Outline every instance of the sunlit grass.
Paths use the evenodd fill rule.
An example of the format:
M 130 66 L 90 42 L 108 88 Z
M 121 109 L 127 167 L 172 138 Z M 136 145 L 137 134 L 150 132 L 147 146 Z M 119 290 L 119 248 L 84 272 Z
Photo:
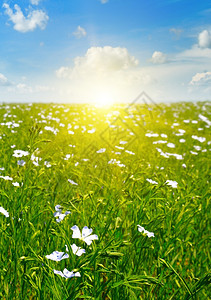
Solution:
M 0 208 L 0 222 L 1 226 L 0 245 L 0 299 L 164 299 L 208 299 L 210 295 L 208 287 L 210 254 L 209 247 L 209 210 L 210 190 L 209 186 L 210 136 L 210 124 L 200 118 L 199 113 L 210 119 L 209 111 L 210 103 L 181 103 L 154 107 L 150 110 L 146 107 L 133 107 L 130 112 L 123 106 L 108 108 L 77 105 L 2 105 L 0 112 Z M 76 239 L 72 237 L 74 224 L 81 228 L 88 226 L 98 238 L 89 245 L 81 238 Z M 66 267 L 68 271 L 79 272 L 81 277 L 63 278 L 52 270 L 63 271 Z M 57 262 L 45 257 L 56 251 L 67 253 L 69 257 Z M 74 243 L 86 251 L 80 256 L 75 255 L 71 247 Z M 17 157 L 15 150 L 27 151 L 28 155 Z

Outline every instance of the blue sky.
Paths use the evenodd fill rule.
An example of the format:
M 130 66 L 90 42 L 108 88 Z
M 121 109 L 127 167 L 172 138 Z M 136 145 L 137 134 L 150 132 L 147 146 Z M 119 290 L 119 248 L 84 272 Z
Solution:
M 6 0 L 1 2 L 0 15 L 0 102 L 52 102 L 80 102 L 105 101 L 110 98 L 114 101 L 130 101 L 143 90 L 156 100 L 162 101 L 203 100 L 211 99 L 211 1 L 185 0 L 94 0 L 30 0 L 12 1 Z

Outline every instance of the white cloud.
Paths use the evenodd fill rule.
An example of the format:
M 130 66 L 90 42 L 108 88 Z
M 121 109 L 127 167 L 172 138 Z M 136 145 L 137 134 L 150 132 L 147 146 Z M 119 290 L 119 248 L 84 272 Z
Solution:
M 172 28 L 171 29 L 170 27 L 169 32 L 174 34 L 176 37 L 177 38 L 179 38 L 181 34 L 183 31 L 182 29 Z
M 61 78 L 67 77 L 74 78 L 85 78 L 91 76 L 106 77 L 123 70 L 127 70 L 134 67 L 138 66 L 138 61 L 135 57 L 131 56 L 126 48 L 122 48 L 118 47 L 114 48 L 109 46 L 103 47 L 93 47 L 89 48 L 84 57 L 76 57 L 74 60 L 74 67 L 72 68 L 66 67 L 62 67 L 56 71 L 57 76 Z
M 198 59 L 204 59 L 211 58 L 211 49 L 207 48 L 201 48 L 197 45 L 192 45 L 194 46 L 190 49 L 188 49 L 176 55 L 176 57 L 180 58 L 181 59 L 193 59 L 191 60 Z
M 4 76 L 1 72 L 0 75 L 0 86 L 7 86 L 11 85 L 11 84 L 7 78 L 8 77 Z
M 211 84 L 211 72 L 203 72 L 201 73 L 197 73 L 193 76 L 191 81 L 190 84 L 191 85 L 206 85 Z
M 30 3 L 33 5 L 38 5 L 41 0 L 30 0 Z
M 101 3 L 104 4 L 108 2 L 110 0 L 100 0 Z
M 135 93 L 139 93 L 141 89 L 150 84 L 153 80 L 149 74 L 138 67 L 138 60 L 128 52 L 126 48 L 106 46 L 104 47 L 93 47 L 89 48 L 84 56 L 77 57 L 75 58 L 73 67 L 63 66 L 56 71 L 56 76 L 60 79 L 61 91 L 62 89 L 61 95 L 63 96 L 68 93 L 72 99 L 79 99 L 85 101 L 96 99 L 101 94 L 110 94 L 114 98 L 119 100 L 124 98 L 131 99 Z
M 167 59 L 166 54 L 163 53 L 158 51 L 155 51 L 152 56 L 150 60 L 153 64 L 163 64 L 167 62 Z
M 33 91 L 32 87 L 27 85 L 24 83 L 20 83 L 16 85 L 16 90 L 21 93 L 32 93 Z
M 68 67 L 61 67 L 57 70 L 56 71 L 56 76 L 59 78 L 67 78 L 69 76 L 70 72 L 70 68 Z
M 75 37 L 79 39 L 86 36 L 87 33 L 86 33 L 85 29 L 80 26 L 78 26 L 77 29 L 73 34 Z
M 198 39 L 198 43 L 200 48 L 210 48 L 211 50 L 211 32 L 207 30 L 204 30 L 199 34 Z
M 15 13 L 6 2 L 5 4 L 4 2 L 3 6 L 5 9 L 5 14 L 9 15 L 9 19 L 14 25 L 14 29 L 18 31 L 23 33 L 34 30 L 38 27 L 43 30 L 46 26 L 49 19 L 48 15 L 43 11 L 41 10 L 34 10 L 30 11 L 28 15 L 26 16 L 25 17 L 20 7 L 16 4 L 14 5 Z

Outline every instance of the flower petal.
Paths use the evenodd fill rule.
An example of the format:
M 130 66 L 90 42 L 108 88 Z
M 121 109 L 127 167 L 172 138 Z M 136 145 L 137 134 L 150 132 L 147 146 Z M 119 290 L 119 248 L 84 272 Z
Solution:
M 64 254 L 64 252 L 55 251 L 53 252 L 49 255 L 46 255 L 46 258 L 52 260 L 57 261 L 61 261 L 63 259 L 69 258 L 69 255 L 68 254 Z
M 54 273 L 59 275 L 63 277 L 65 277 L 65 275 L 60 271 L 54 269 L 53 271 Z
M 93 230 L 91 228 L 89 229 L 86 225 L 84 228 L 83 226 L 82 233 L 82 238 L 84 238 L 88 236 L 92 233 Z
M 73 231 L 72 239 L 73 238 L 77 238 L 81 239 L 81 234 L 79 229 L 77 225 L 75 225 L 71 228 Z
M 71 246 L 72 250 L 75 255 L 80 256 L 84 253 L 86 252 L 84 248 L 83 250 L 82 248 L 77 246 L 74 244 L 72 245 Z
M 90 236 L 84 238 L 84 242 L 88 245 L 92 245 L 91 244 L 93 240 L 98 240 L 98 237 L 95 233 L 94 235 L 90 235 Z

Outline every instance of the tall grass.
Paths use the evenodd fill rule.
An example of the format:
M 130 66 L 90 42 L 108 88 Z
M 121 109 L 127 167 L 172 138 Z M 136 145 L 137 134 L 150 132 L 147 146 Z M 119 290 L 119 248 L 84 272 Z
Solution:
M 162 105 L 149 111 L 147 107 L 135 108 L 128 114 L 121 105 L 108 110 L 99 109 L 86 105 L 55 105 L 51 104 L 15 105 L 2 105 L 0 112 L 0 160 L 1 176 L 11 176 L 13 180 L 0 179 L 0 205 L 10 213 L 8 219 L 0 212 L 0 299 L 7 299 L 148 299 L 209 299 L 210 295 L 209 291 L 210 275 L 209 271 L 210 255 L 209 233 L 210 193 L 210 125 L 199 118 L 199 114 L 210 118 L 210 103 L 180 103 L 169 105 Z M 99 236 L 89 247 L 81 240 L 72 239 L 72 225 L 77 225 L 81 230 L 85 225 L 93 229 L 93 233 Z M 69 249 L 69 258 L 58 262 L 49 260 L 45 257 L 56 250 L 66 252 L 65 244 Z M 62 271 L 65 267 L 70 271 L 80 272 L 81 276 L 67 279 L 53 273 L 54 269 Z M 54 216 L 55 208 L 59 203 L 64 211 L 72 211 L 61 222 L 57 222 Z M 79 257 L 70 250 L 73 243 L 85 249 L 86 253 Z M 12 156 L 17 149 L 30 152 L 27 156 L 19 158 Z M 155 235 L 151 238 L 138 231 L 138 224 Z M 160 148 L 165 153 L 181 154 L 183 159 L 178 159 L 173 155 L 162 156 L 156 148 Z M 172 187 L 165 182 L 170 179 L 178 183 L 177 188 Z M 206 137 L 202 143 L 191 136 Z M 160 136 L 148 137 L 146 133 L 156 133 Z M 57 132 L 48 131 L 45 126 L 53 127 Z M 167 140 L 162 144 L 152 144 L 159 140 Z M 24 166 L 18 165 L 18 160 L 25 160 Z M 176 148 L 169 148 L 166 143 L 173 143 Z M 149 178 L 158 183 L 152 184 L 145 179 Z M 20 187 L 13 186 L 13 182 L 18 182 Z M 181 135 L 179 129 L 186 130 Z M 78 184 L 70 184 L 69 179 Z M 179 139 L 186 139 L 183 144 Z M 200 146 L 197 151 L 193 146 Z M 126 145 L 120 141 L 127 141 Z M 33 156 L 40 158 L 33 160 Z M 161 134 L 167 135 L 164 139 Z

